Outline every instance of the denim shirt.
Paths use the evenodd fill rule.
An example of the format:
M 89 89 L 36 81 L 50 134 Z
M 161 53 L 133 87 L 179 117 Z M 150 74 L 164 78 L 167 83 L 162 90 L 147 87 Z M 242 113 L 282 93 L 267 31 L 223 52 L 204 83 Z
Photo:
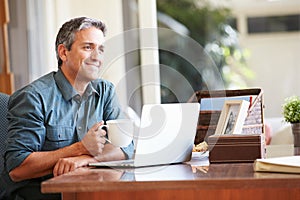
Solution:
M 40 78 L 24 88 L 16 92 L 10 97 L 7 117 L 9 122 L 7 148 L 5 159 L 6 171 L 7 173 L 21 164 L 24 160 L 31 152 L 42 151 L 50 151 L 65 147 L 81 140 L 89 129 L 97 122 L 123 117 L 115 92 L 113 84 L 107 81 L 100 79 L 90 82 L 84 94 L 80 96 L 66 79 L 61 70 L 56 72 L 52 72 Z M 133 142 L 129 146 L 122 149 L 127 159 L 132 158 L 134 149 Z

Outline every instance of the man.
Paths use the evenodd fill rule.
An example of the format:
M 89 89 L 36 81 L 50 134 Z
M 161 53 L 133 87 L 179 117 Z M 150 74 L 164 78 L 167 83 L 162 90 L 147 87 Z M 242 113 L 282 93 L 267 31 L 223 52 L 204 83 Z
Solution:
M 84 17 L 79 17 L 66 22 L 59 30 L 56 40 L 56 53 L 58 61 L 58 71 L 49 73 L 13 94 L 10 98 L 8 116 L 9 123 L 8 134 L 8 144 L 5 156 L 6 173 L 1 178 L 2 184 L 7 185 L 6 193 L 23 199 L 60 198 L 60 195 L 53 196 L 40 193 L 40 182 L 53 175 L 58 176 L 83 166 L 87 166 L 89 162 L 126 159 L 131 158 L 133 153 L 133 143 L 124 148 L 116 147 L 106 142 L 106 132 L 99 128 L 106 120 L 121 118 L 122 114 L 112 83 L 98 78 L 103 62 L 103 58 L 106 27 L 101 21 Z

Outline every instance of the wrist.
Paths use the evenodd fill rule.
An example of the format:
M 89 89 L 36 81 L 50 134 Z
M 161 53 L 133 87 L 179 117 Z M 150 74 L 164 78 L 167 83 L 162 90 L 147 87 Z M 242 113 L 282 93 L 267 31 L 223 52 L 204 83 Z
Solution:
M 80 141 L 76 143 L 75 142 L 76 148 L 78 151 L 79 155 L 89 155 L 89 153 L 85 146 L 83 145 L 82 141 Z
M 99 160 L 95 159 L 96 158 L 88 155 L 84 155 L 82 156 L 83 160 L 83 166 L 88 166 L 89 163 L 99 162 L 97 161 Z

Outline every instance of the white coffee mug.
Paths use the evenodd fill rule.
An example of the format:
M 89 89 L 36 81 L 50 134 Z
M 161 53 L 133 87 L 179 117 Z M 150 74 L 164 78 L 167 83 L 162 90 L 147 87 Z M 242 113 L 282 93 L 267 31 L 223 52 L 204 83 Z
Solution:
M 107 134 L 109 142 L 115 146 L 121 147 L 125 147 L 129 145 L 133 139 L 134 125 L 133 121 L 128 119 L 117 119 L 115 120 L 110 120 L 106 121 L 106 125 L 101 126 L 104 127 L 106 127 Z

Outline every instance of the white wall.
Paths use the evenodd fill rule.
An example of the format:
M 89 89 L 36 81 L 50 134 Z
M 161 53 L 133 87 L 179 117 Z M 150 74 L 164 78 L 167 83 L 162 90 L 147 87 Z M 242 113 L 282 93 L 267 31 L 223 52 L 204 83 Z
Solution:
M 264 91 L 265 103 L 266 106 L 265 111 L 266 117 L 280 117 L 283 109 L 281 108 L 285 98 L 292 95 L 296 95 L 300 96 L 300 82 L 299 78 L 300 70 L 299 54 L 300 50 L 300 37 L 299 33 L 297 34 L 289 33 L 291 34 L 265 35 L 244 37 L 243 43 L 252 53 L 252 54 L 249 60 L 249 66 L 253 69 L 256 74 L 255 80 L 250 83 L 250 85 L 262 87 Z
M 238 20 L 238 28 L 240 32 L 240 41 L 242 46 L 250 50 L 251 55 L 248 61 L 250 68 L 256 73 L 256 78 L 249 83 L 249 86 L 256 87 L 260 87 L 264 90 L 265 108 L 265 117 L 282 117 L 282 109 L 281 107 L 285 98 L 292 95 L 296 95 L 300 96 L 300 81 L 299 77 L 300 67 L 299 55 L 300 49 L 300 32 L 257 34 L 247 35 L 246 18 L 248 16 L 268 16 L 294 14 L 300 14 L 300 0 L 281 0 L 276 1 L 256 0 L 232 0 L 233 3 L 232 8 Z

